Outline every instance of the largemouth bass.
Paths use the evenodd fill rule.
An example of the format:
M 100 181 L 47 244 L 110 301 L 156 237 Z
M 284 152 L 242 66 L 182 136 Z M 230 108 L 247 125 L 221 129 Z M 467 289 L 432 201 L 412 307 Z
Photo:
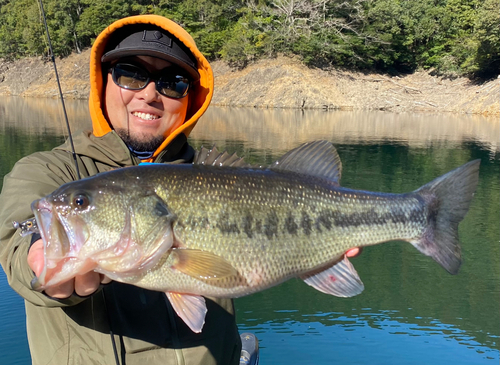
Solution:
M 166 293 L 176 312 L 194 332 L 201 332 L 207 308 L 203 296 L 220 297 L 239 297 L 260 291 L 297 276 L 319 291 L 332 295 L 346 297 L 359 294 L 364 287 L 356 271 L 345 255 L 348 249 L 395 240 L 408 241 L 424 254 L 430 256 L 452 274 L 457 274 L 461 261 L 457 226 L 467 212 L 478 182 L 479 160 L 472 161 L 436 179 L 413 192 L 402 194 L 392 194 L 353 190 L 340 186 L 341 161 L 334 147 L 324 140 L 303 145 L 289 152 L 268 168 L 217 167 L 198 164 L 173 165 L 157 164 L 119 169 L 63 185 L 53 193 L 33 203 L 32 208 L 44 242 L 45 262 L 44 270 L 33 286 L 37 291 L 93 270 L 106 275 L 114 280 Z

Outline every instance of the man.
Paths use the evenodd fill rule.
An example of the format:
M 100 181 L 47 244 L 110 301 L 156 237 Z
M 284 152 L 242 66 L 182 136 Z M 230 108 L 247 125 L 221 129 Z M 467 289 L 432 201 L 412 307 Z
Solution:
M 164 294 L 114 282 L 94 272 L 79 276 L 61 285 L 49 287 L 42 293 L 31 290 L 30 282 L 41 273 L 44 264 L 43 245 L 40 236 L 20 237 L 12 226 L 12 221 L 23 221 L 33 216 L 30 207 L 31 202 L 50 193 L 62 184 L 78 179 L 69 143 L 48 152 L 40 152 L 21 159 L 5 179 L 0 199 L 0 259 L 10 285 L 26 300 L 27 330 L 33 364 L 238 364 L 241 345 L 235 321 L 232 301 L 227 299 L 207 299 L 207 317 L 202 333 L 193 333 L 175 313 Z M 92 48 L 90 66 L 91 93 L 89 103 L 93 130 L 73 136 L 79 169 L 83 177 L 121 167 L 136 165 L 142 161 L 153 162 L 188 163 L 193 160 L 194 151 L 187 143 L 187 136 L 210 103 L 213 91 L 213 75 L 210 65 L 197 48 L 191 36 L 178 25 L 163 17 L 150 15 L 125 18 L 112 24 L 99 35 Z
M 47 288 L 43 294 L 31 290 L 30 282 L 43 268 L 43 246 L 39 237 L 22 237 L 12 228 L 12 221 L 21 221 L 32 217 L 30 202 L 53 191 L 60 185 L 77 179 L 70 146 L 66 144 L 48 152 L 36 153 L 20 160 L 5 179 L 0 200 L 0 240 L 0 257 L 10 285 L 25 299 L 26 306 L 28 339 L 34 364 L 238 364 L 241 346 L 231 300 L 207 300 L 208 312 L 203 332 L 194 334 L 173 311 L 164 294 L 114 282 L 101 286 L 109 281 L 93 272 L 56 287 Z M 92 48 L 90 66 L 91 93 L 89 102 L 93 131 L 73 136 L 80 173 L 83 177 L 120 167 L 136 165 L 142 161 L 159 162 L 191 162 L 195 151 L 185 142 L 189 133 L 209 105 L 213 91 L 213 75 L 210 65 L 197 48 L 191 36 L 178 25 L 163 17 L 150 15 L 126 18 L 113 23 L 100 34 Z

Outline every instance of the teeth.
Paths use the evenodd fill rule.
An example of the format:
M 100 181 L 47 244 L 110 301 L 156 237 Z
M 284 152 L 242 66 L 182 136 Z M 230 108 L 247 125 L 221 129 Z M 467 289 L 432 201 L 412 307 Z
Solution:
M 151 120 L 158 119 L 159 117 L 159 116 L 147 113 L 137 112 L 133 112 L 132 114 L 137 117 L 146 120 Z

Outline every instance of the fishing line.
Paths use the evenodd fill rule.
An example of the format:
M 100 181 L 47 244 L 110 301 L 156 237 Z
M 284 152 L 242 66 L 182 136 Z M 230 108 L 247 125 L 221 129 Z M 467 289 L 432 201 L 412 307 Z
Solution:
M 68 136 L 72 150 L 72 154 L 76 170 L 77 180 L 81 179 L 74 145 L 70 127 L 68 119 L 63 95 L 58 74 L 55 59 L 48 27 L 44 10 L 42 0 L 39 0 L 40 7 L 45 28 L 47 37 L 50 54 L 54 69 L 60 97 L 66 124 L 68 132 Z
M 112 330 L 111 324 L 111 320 L 108 309 L 104 287 L 101 290 L 103 301 L 108 322 L 109 326 L 109 333 L 110 333 L 113 350 L 116 365 L 120 365 L 120 363 L 117 349 L 113 331 Z

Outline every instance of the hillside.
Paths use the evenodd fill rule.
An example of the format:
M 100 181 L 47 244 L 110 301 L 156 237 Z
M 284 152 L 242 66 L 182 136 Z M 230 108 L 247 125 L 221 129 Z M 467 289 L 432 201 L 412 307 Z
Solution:
M 215 89 L 213 105 L 267 108 L 285 108 L 363 110 L 384 110 L 396 112 L 411 111 L 428 112 L 446 112 L 491 115 L 500 115 L 500 79 L 478 83 L 465 78 L 449 78 L 434 76 L 427 72 L 422 71 L 407 75 L 391 76 L 385 74 L 363 73 L 335 69 L 325 70 L 308 68 L 295 59 L 280 57 L 259 61 L 241 70 L 234 69 L 219 61 L 213 63 L 215 78 Z M 0 95 L 17 95 L 25 97 L 59 97 L 52 64 L 39 58 L 31 58 L 10 62 L 0 62 Z M 86 50 L 81 54 L 73 54 L 66 58 L 57 60 L 57 65 L 63 91 L 67 99 L 86 99 L 89 91 L 88 78 L 88 62 L 90 50 Z

